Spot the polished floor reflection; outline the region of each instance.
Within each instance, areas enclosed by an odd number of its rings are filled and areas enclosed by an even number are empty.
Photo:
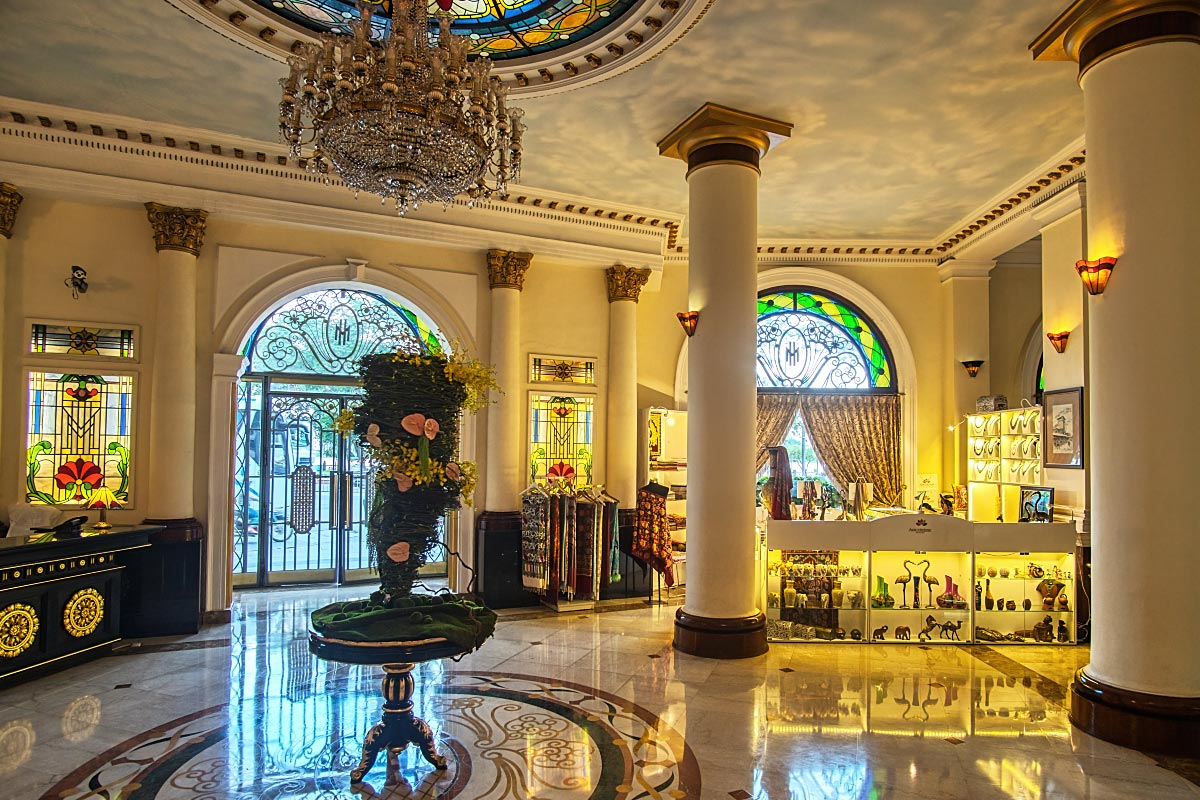
[[[1066,682],[1086,656],[1086,648],[777,644],[767,656],[745,661],[708,661],[674,653],[669,644],[673,607],[554,617],[521,615],[501,621],[496,637],[467,659],[420,665],[417,675],[417,712],[430,723],[450,767],[436,772],[410,748],[391,767],[381,757],[361,788],[351,789],[348,770],[358,761],[363,734],[378,719],[380,669],[323,663],[308,653],[305,637],[308,611],[333,599],[358,596],[362,590],[256,592],[239,594],[234,623],[186,639],[148,642],[91,664],[0,692],[0,798],[27,800],[289,800],[303,798],[712,798],[814,800],[981,798],[1195,798],[1200,788],[1142,754],[1102,743],[1071,728],[1064,707]]]

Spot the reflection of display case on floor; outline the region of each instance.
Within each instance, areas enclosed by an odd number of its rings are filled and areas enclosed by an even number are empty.
[[[905,514],[864,522],[771,521],[768,525],[765,606],[769,642],[828,641],[945,644],[967,642],[1045,644],[1073,644],[1075,640],[1074,524],[1070,523],[973,523],[950,516]],[[992,594],[992,609],[986,606],[988,588]],[[995,601],[1004,600],[1004,610],[995,609]]]
[[[900,515],[871,521],[871,637],[877,641],[909,641],[930,644],[952,644],[971,640],[970,597],[963,588],[970,585],[973,525],[955,517]]]
[[[868,565],[866,531],[861,523],[827,522],[788,527],[788,531],[769,540],[767,568],[767,634],[770,641],[783,641],[820,639],[825,641],[860,642],[866,638]],[[820,549],[833,543],[843,549]]]
[[[1052,525],[1025,525],[979,526],[976,536],[975,580],[980,598],[974,621],[976,641],[992,643],[1047,643],[1070,644],[1075,642],[1075,535],[1072,525],[1064,523]]]

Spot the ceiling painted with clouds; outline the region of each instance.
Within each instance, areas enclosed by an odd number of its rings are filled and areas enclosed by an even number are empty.
[[[659,57],[628,73],[557,95],[520,98],[528,119],[523,184],[592,198],[686,212],[687,194],[683,164],[658,157],[656,142],[705,100],[795,123],[794,137],[764,158],[760,200],[761,236],[833,239],[930,240],[1082,134],[1082,99],[1071,63],[1033,63],[1025,45],[1061,11],[1062,0],[720,0],[690,33]],[[212,31],[162,0],[60,1],[48,7],[42,0],[0,0],[0,94],[276,141],[276,109],[284,66]]]

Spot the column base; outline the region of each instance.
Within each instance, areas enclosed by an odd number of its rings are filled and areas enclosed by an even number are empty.
[[[1200,697],[1183,698],[1155,695],[1115,687],[1096,680],[1079,669],[1071,686],[1070,720],[1076,727],[1107,742],[1138,750],[1167,755],[1200,758]]]
[[[768,650],[765,628],[765,614],[760,612],[752,616],[736,618],[712,618],[693,615],[680,608],[676,613],[673,644],[675,649],[685,653],[705,658],[724,659],[749,658],[765,654]]]

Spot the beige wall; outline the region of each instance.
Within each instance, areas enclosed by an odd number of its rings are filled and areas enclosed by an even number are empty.
[[[1036,339],[1032,345],[1040,354],[1041,342],[1045,340],[1041,330],[1041,274],[1038,268],[998,265],[992,270],[989,288],[991,313],[990,318],[990,361],[991,371],[990,388],[992,394],[1005,394],[1011,407],[1019,406],[1022,398],[1022,360],[1032,332]]]
[[[642,290],[638,305],[638,409],[656,406],[671,408],[675,407],[675,383],[678,361],[686,336],[675,314],[688,310],[687,264],[669,262],[664,267],[660,287],[657,291]]]

